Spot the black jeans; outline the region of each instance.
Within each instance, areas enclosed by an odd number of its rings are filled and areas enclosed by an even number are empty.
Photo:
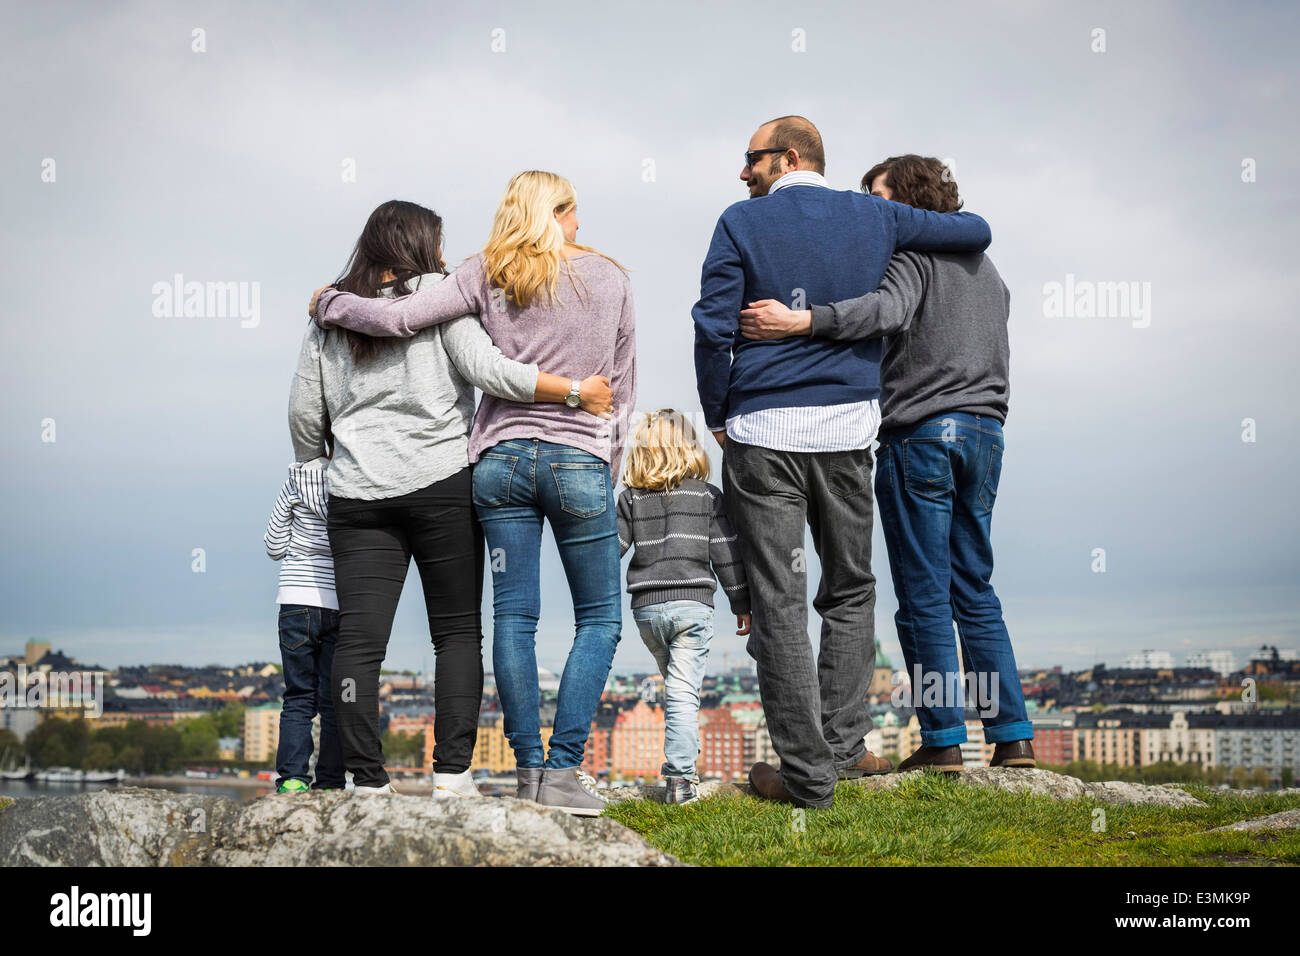
[[[380,786],[388,781],[379,734],[378,695],[379,677],[402,587],[413,556],[421,578],[435,656],[435,771],[455,774],[469,769],[476,740],[483,681],[480,616],[484,557],[483,537],[471,502],[471,469],[467,467],[451,477],[405,495],[372,501],[330,497],[328,523],[340,611],[339,631],[333,665],[335,712],[345,765],[359,786]]]
[[[736,532],[749,581],[754,620],[746,648],[756,662],[761,701],[786,790],[803,806],[829,807],[839,772],[854,766],[865,754],[864,738],[872,726],[865,701],[875,662],[874,622],[875,580],[870,568],[873,521],[870,450],[817,453],[776,451],[727,439],[723,450],[723,477],[726,507]],[[821,577],[813,604],[822,620],[819,652],[815,661],[808,633],[805,521],[821,563]]]

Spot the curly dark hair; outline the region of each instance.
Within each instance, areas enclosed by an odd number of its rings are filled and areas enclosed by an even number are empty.
[[[886,184],[892,192],[891,199],[919,208],[944,213],[958,211],[962,206],[956,183],[947,167],[937,158],[907,154],[888,158],[874,166],[862,177],[861,186],[863,192],[870,192],[875,179],[884,173]]]

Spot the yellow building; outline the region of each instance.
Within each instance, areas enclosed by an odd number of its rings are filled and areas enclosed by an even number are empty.
[[[500,712],[480,716],[475,747],[472,758],[471,769],[488,771],[492,773],[510,773],[516,766],[514,755],[504,734],[503,725],[504,717]],[[424,747],[423,766],[430,769],[433,765],[433,752],[436,741],[434,727],[431,723],[424,728]],[[553,727],[541,727],[540,734],[544,748],[549,741]]]
[[[1117,764],[1122,767],[1137,766],[1141,754],[1136,728],[1126,719],[1081,714],[1076,722],[1075,733],[1075,759],[1091,761],[1098,764]]]
[[[278,748],[280,718],[282,707],[280,703],[269,703],[258,707],[247,709],[244,714],[243,759],[252,762],[267,762],[274,759]]]

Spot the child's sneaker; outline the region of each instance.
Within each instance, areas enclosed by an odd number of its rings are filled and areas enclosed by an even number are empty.
[[[699,799],[698,786],[695,781],[683,777],[667,776],[665,780],[666,784],[665,802],[669,804],[682,805],[691,803]]]
[[[277,793],[296,793],[305,792],[310,789],[306,783],[296,778],[292,778],[280,784],[277,788]]]

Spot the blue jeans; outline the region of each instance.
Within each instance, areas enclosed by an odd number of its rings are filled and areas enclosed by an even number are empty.
[[[895,620],[917,708],[923,746],[940,747],[966,742],[965,708],[968,703],[981,715],[986,742],[1006,742],[1033,738],[1016,665],[1000,603],[990,582],[993,566],[990,526],[1001,471],[1004,442],[1001,424],[991,417],[953,412],[914,425],[880,431],[876,493],[899,607]],[[952,621],[956,621],[966,673],[958,663]],[[974,690],[976,699],[969,702],[965,690]]]
[[[697,601],[677,600],[642,606],[632,611],[643,641],[653,655],[665,680],[666,700],[663,775],[687,778],[698,782],[696,759],[699,753],[699,714],[700,694],[713,631],[713,609]]]
[[[473,469],[473,501],[485,535],[493,584],[493,668],[504,715],[504,731],[520,768],[564,769],[579,766],[621,633],[620,559],[616,510],[609,465],[585,451],[537,439],[511,439],[487,449]],[[561,678],[553,730],[544,762],[540,733],[539,696],[535,638],[540,609],[540,559],[543,519],[550,522],[571,593],[576,632]]]
[[[313,751],[312,720],[319,713],[321,718],[320,749],[315,770],[315,788],[344,788],[345,774],[331,691],[331,671],[340,617],[335,610],[311,606],[285,604],[280,606],[278,623],[285,689],[282,707],[276,765],[281,784],[292,778],[311,784],[309,765]]]

